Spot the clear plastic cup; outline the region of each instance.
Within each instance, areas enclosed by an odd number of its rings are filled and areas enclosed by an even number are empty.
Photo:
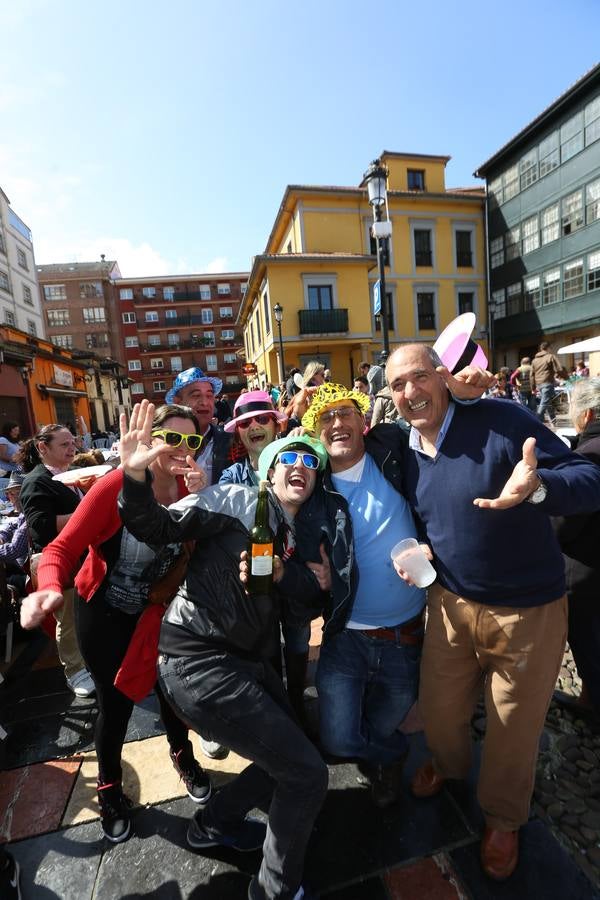
[[[407,538],[397,543],[392,549],[390,555],[392,560],[400,565],[406,572],[417,587],[424,588],[432,584],[436,577],[436,571],[421,549],[417,540],[413,538]]]

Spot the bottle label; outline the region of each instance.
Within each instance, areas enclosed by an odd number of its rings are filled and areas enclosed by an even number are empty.
[[[252,553],[251,568],[251,574],[255,576],[262,576],[272,574],[273,564],[273,545],[269,543],[267,544],[252,544],[251,549]]]

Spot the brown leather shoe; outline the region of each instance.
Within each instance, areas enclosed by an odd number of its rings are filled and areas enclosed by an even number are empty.
[[[518,831],[503,832],[486,827],[481,846],[481,862],[484,872],[491,878],[499,881],[504,880],[512,875],[517,865],[519,853]]]
[[[426,798],[434,796],[439,793],[446,779],[435,771],[431,760],[418,769],[415,774],[411,783],[411,791],[414,796],[418,798]]]

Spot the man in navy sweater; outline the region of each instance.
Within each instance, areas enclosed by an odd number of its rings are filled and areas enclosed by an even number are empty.
[[[435,367],[441,363],[432,349],[414,343],[395,350],[387,363],[387,375],[395,405],[412,427],[405,469],[407,499],[431,546],[438,578],[428,594],[428,618],[422,658],[419,703],[432,760],[416,772],[411,788],[417,797],[430,797],[440,791],[446,778],[465,778],[471,763],[470,720],[478,697],[484,689],[487,714],[487,732],[482,755],[478,797],[487,822],[480,855],[485,873],[499,880],[510,877],[518,862],[518,829],[527,821],[534,780],[539,738],[561,663],[568,626],[563,561],[549,518],[600,509],[600,468],[573,453],[526,409],[509,401],[483,400],[472,406],[455,405]],[[508,558],[505,551],[506,534],[518,536]]]

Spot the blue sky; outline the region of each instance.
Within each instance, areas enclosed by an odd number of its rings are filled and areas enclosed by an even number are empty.
[[[600,4],[597,0],[506,0],[502,3],[380,0],[376,5],[345,0],[304,0],[297,4],[244,0],[216,3],[205,0],[104,0],[100,3],[60,0],[18,0],[0,2],[0,184],[16,211],[33,230],[37,262],[97,259],[100,253],[119,260],[123,275],[246,270],[254,254],[262,252],[287,183],[357,184],[366,166],[382,149],[448,155],[447,186],[474,184],[473,170],[599,60]]]

